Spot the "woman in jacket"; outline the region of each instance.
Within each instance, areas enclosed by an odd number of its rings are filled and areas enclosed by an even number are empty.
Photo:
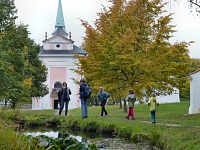
[[[71,91],[69,87],[67,87],[67,83],[65,82],[63,82],[63,86],[62,87],[58,92],[58,97],[60,104],[59,115],[61,115],[62,111],[62,110],[65,104],[65,116],[67,116],[68,110],[68,105],[70,100],[70,96],[68,95],[71,95]]]
[[[107,100],[110,96],[110,94],[104,91],[103,87],[100,87],[99,89],[98,96],[97,96],[99,101],[101,102],[101,108],[102,106],[101,112],[101,116],[103,116],[104,112],[107,117],[108,114],[105,108],[105,107]]]

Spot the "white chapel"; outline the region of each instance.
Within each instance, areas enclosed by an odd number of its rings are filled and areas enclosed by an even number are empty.
[[[72,69],[77,69],[77,66],[73,63],[78,62],[78,61],[74,55],[75,54],[82,55],[86,55],[86,52],[80,48],[75,45],[74,46],[74,42],[71,38],[71,33],[67,33],[65,26],[61,0],[59,0],[58,3],[57,15],[56,20],[55,29],[51,37],[47,39],[47,35],[45,40],[43,41],[43,45],[40,50],[39,57],[43,62],[46,66],[48,70],[47,80],[45,84],[49,86],[48,87],[49,92],[46,96],[42,97],[33,98],[32,103],[32,109],[36,110],[47,109],[56,109],[59,107],[58,104],[58,100],[57,96],[56,91],[62,87],[62,83],[65,81],[70,89],[71,89],[72,95],[70,96],[69,109],[76,108],[80,107],[79,94],[78,96],[79,89],[79,85],[75,84],[73,80],[72,79],[80,80],[80,75],[77,74],[72,71]]]

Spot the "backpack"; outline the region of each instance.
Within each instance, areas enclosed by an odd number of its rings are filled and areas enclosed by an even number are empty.
[[[92,91],[91,87],[88,85],[87,84],[84,88],[83,93],[83,97],[86,98],[90,98]]]

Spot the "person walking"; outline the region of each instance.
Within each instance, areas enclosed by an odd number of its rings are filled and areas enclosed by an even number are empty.
[[[131,115],[132,119],[133,121],[134,119],[134,104],[136,100],[134,93],[132,90],[129,90],[129,95],[127,97],[128,105],[129,107],[128,116],[126,117],[128,120]]]
[[[81,79],[80,82],[80,91],[79,89],[81,103],[82,117],[83,118],[88,118],[88,112],[87,99],[89,99],[85,97],[84,94],[86,86],[88,86],[88,85],[85,80],[86,79]]]
[[[150,111],[152,123],[156,123],[156,109],[158,105],[159,107],[159,103],[157,99],[156,100],[156,96],[153,92],[151,95],[151,97],[148,102],[148,106],[150,106]]]
[[[71,91],[69,87],[67,87],[67,83],[65,82],[64,81],[62,87],[58,92],[58,98],[60,103],[59,116],[60,114],[61,116],[62,110],[64,107],[65,104],[65,116],[67,116],[68,110],[68,105],[70,100],[70,96],[68,95],[71,95]]]
[[[107,100],[110,96],[110,94],[104,91],[103,87],[100,87],[99,89],[98,96],[97,96],[99,101],[102,103],[100,104],[102,108],[101,109],[101,116],[103,116],[104,112],[107,117],[108,114],[105,108],[105,107]]]

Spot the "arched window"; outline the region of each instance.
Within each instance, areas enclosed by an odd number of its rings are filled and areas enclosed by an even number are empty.
[[[62,84],[60,82],[56,82],[54,85],[54,89],[58,89],[62,88]]]

